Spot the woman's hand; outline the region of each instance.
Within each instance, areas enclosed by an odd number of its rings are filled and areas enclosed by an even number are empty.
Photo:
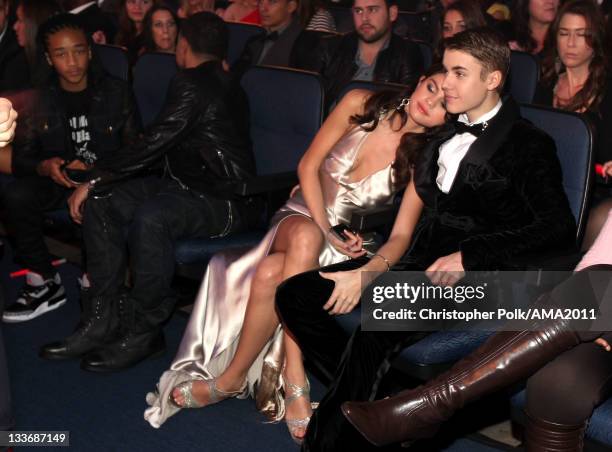
[[[605,176],[603,177],[608,177],[608,178],[612,177],[612,160],[603,164],[603,173]]]
[[[82,222],[82,216],[83,208],[84,204],[87,199],[89,192],[89,184],[85,183],[77,187],[69,198],[68,202],[70,214],[72,218],[76,223],[81,224]]]
[[[362,291],[362,285],[361,270],[356,270],[327,273],[319,272],[321,277],[334,281],[335,285],[334,289],[329,299],[323,307],[331,315],[343,314],[351,312],[359,302]]]
[[[356,258],[364,255],[366,252],[363,248],[363,239],[358,234],[354,234],[347,230],[343,232],[348,236],[347,240],[343,241],[336,237],[332,232],[328,230],[326,239],[338,251],[343,254],[352,258]]]

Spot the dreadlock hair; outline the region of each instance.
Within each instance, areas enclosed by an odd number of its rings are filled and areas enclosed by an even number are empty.
[[[81,32],[86,39],[88,47],[92,53],[92,57],[88,69],[88,84],[95,84],[102,77],[106,75],[104,70],[98,59],[94,48],[94,44],[91,35],[90,36],[78,15],[63,13],[53,16],[39,27],[37,38],[38,47],[48,53],[49,41],[51,36],[64,30],[73,30]],[[57,74],[53,69],[46,79],[48,83],[57,80]]]

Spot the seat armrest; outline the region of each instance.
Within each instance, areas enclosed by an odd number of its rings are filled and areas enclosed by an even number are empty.
[[[393,223],[399,209],[399,206],[393,205],[387,205],[369,209],[358,209],[352,213],[350,226],[353,230],[358,232],[363,231],[369,231]]]
[[[288,172],[271,174],[267,175],[257,176],[248,180],[236,184],[234,193],[240,196],[250,196],[285,190],[289,189],[298,184],[298,179],[296,171],[290,171]]]

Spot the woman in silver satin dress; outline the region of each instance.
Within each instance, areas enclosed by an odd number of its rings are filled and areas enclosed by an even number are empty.
[[[362,237],[350,234],[350,238],[343,242],[330,233],[330,227],[340,223],[348,223],[354,210],[372,208],[390,202],[395,192],[402,187],[402,172],[409,172],[412,161],[402,154],[415,156],[419,149],[408,149],[402,137],[422,133],[443,124],[445,118],[442,67],[436,65],[419,82],[409,101],[405,93],[352,91],[343,98],[326,120],[302,159],[298,169],[300,185],[271,221],[272,227],[260,244],[246,253],[244,249],[231,249],[217,254],[211,259],[178,352],[169,370],[162,375],[155,392],[147,395],[148,408],[144,418],[156,428],[181,408],[206,406],[231,396],[256,398],[258,408],[273,420],[286,419],[292,437],[298,441],[304,435],[311,409],[300,349],[289,336],[283,334],[274,306],[275,288],[284,280],[296,274],[365,254]]]

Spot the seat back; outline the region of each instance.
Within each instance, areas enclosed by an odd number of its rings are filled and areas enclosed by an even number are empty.
[[[421,40],[427,42],[432,42],[434,37],[434,32],[435,26],[433,17],[434,9],[428,9],[416,12],[410,11],[400,11],[393,28],[394,32],[403,37],[415,40]]]
[[[145,53],[139,58],[134,67],[133,72],[134,77],[133,84],[134,92],[144,127],[148,125],[158,116],[165,101],[167,90],[172,79],[177,71],[176,61],[174,55],[162,53]]]
[[[263,175],[295,170],[300,159],[319,129],[323,119],[323,89],[319,76],[311,72],[273,67],[259,66],[248,69],[242,78],[241,83],[248,96],[251,121],[251,136],[258,174]]]
[[[433,59],[433,50],[431,45],[427,42],[419,40],[413,40],[407,39],[407,41],[411,41],[418,45],[420,51],[423,58],[423,66],[424,70],[428,70],[432,63]]]
[[[551,109],[551,108],[522,105],[521,110],[522,116],[547,133],[554,139],[563,174],[563,186],[569,201],[570,206],[577,223],[577,241],[581,241],[586,221],[587,206],[592,180],[593,135],[590,126],[580,114]]]
[[[94,44],[94,51],[99,59],[103,67],[107,73],[114,77],[125,81],[129,81],[129,64],[127,52],[121,47],[109,45]]]
[[[238,60],[244,48],[247,41],[251,38],[265,32],[263,28],[259,26],[251,24],[234,22],[228,22],[227,25],[229,32],[229,38],[227,60],[228,64],[231,66]]]
[[[531,103],[534,97],[540,73],[540,66],[538,60],[532,55],[524,52],[512,51],[511,56],[510,69],[506,89],[514,98],[518,103]]]
[[[352,90],[359,89],[367,90],[371,91],[376,92],[388,89],[390,90],[401,91],[407,88],[407,86],[399,84],[391,83],[375,82],[355,80],[350,82],[339,95],[338,102],[345,95]]]

